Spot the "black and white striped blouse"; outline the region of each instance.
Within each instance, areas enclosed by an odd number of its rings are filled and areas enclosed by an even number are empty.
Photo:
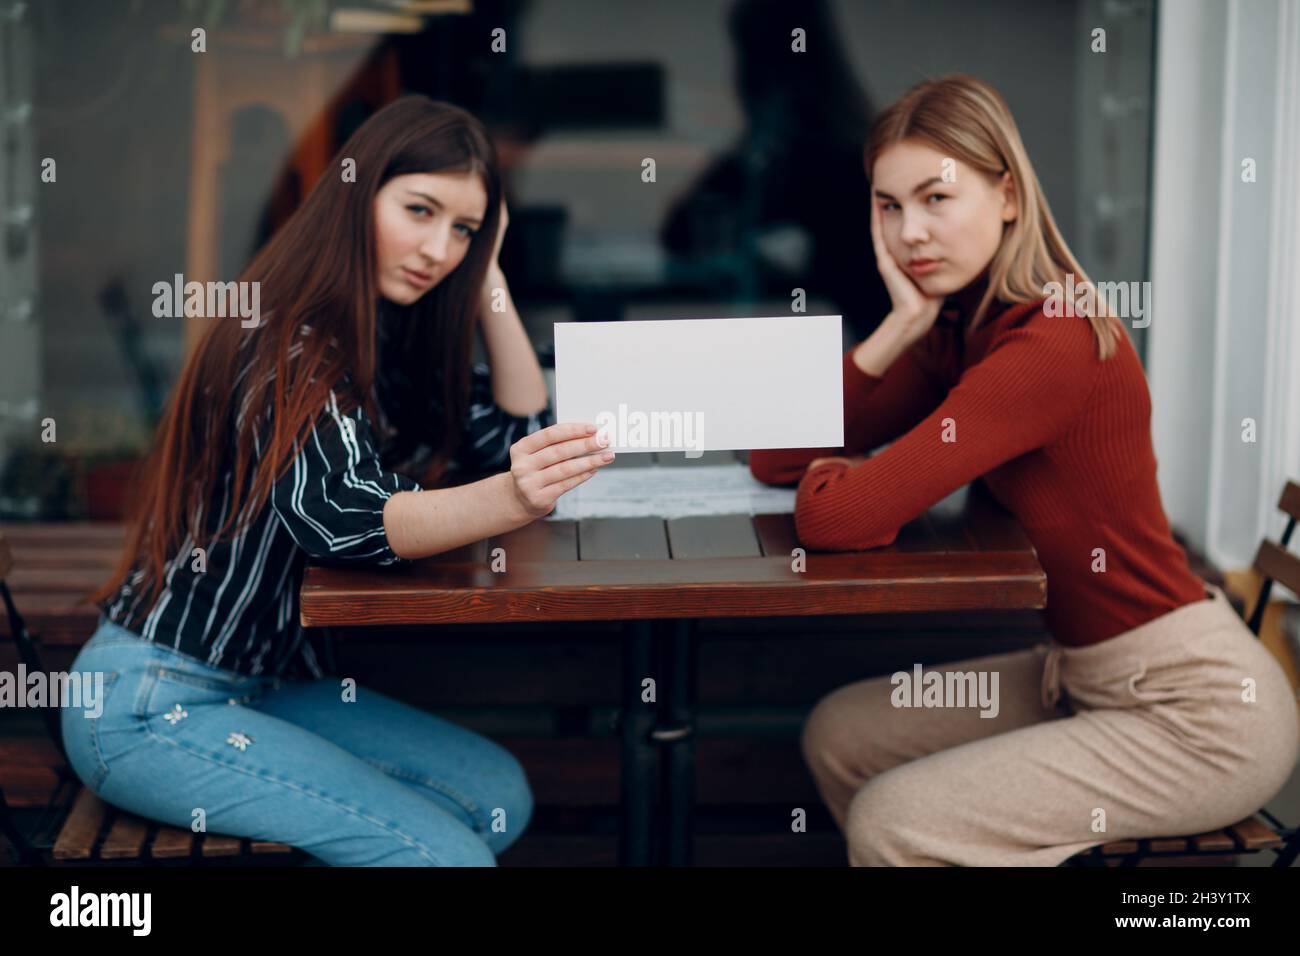
[[[299,622],[299,588],[308,559],[363,565],[391,565],[404,561],[391,550],[383,524],[383,504],[398,490],[419,490],[419,484],[407,475],[384,467],[375,426],[360,407],[341,414],[335,389],[298,456],[273,488],[270,501],[239,535],[211,544],[201,571],[188,536],[166,567],[160,596],[151,609],[143,605],[143,570],[132,570],[115,596],[99,605],[110,620],[152,641],[160,642],[213,666],[253,675],[324,676],[316,652]],[[473,472],[499,471],[509,465],[509,447],[523,436],[553,423],[550,406],[529,417],[511,416],[494,403],[488,366],[474,365],[471,397],[456,465]],[[375,392],[380,411],[402,391],[385,358],[382,330]],[[217,522],[225,521],[234,475],[227,469],[224,487],[211,505]],[[435,408],[428,420],[439,421]],[[245,408],[235,425],[242,426]]]

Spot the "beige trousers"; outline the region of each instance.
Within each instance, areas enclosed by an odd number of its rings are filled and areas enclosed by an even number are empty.
[[[1207,599],[1180,608],[1102,643],[1075,648],[1048,643],[1017,652],[940,665],[935,672],[984,672],[988,689],[997,673],[997,715],[981,718],[981,707],[950,692],[943,706],[916,706],[922,695],[903,696],[903,681],[887,675],[841,687],[821,700],[806,721],[801,744],[818,789],[847,840],[851,865],[1055,866],[1089,847],[1114,840],[1192,834],[1220,828],[1250,815],[1274,797],[1292,773],[1300,745],[1300,716],[1288,679],[1273,655],[1251,634],[1218,588],[1207,584]]]

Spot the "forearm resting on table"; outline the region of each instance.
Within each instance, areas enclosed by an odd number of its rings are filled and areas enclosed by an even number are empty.
[[[427,557],[518,528],[535,520],[524,509],[514,493],[512,476],[508,471],[465,485],[419,491],[400,491],[388,498],[383,509],[383,523],[391,548],[400,558],[413,559]]]

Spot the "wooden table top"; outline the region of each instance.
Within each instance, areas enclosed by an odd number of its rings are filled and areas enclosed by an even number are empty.
[[[903,528],[893,545],[861,552],[807,552],[805,570],[793,570],[792,552],[798,545],[791,514],[728,515],[670,518],[591,518],[574,521],[540,520],[513,532],[397,568],[361,569],[309,565],[301,591],[301,622],[309,627],[891,613],[895,612],[1038,609],[1046,605],[1046,577],[1029,539],[978,481]],[[505,570],[493,572],[491,556],[496,548],[504,549]]]

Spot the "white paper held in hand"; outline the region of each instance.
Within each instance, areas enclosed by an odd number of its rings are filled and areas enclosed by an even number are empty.
[[[773,317],[566,323],[555,323],[556,409],[558,422],[590,422],[609,435],[614,452],[685,451],[688,458],[710,450],[743,450],[769,448],[838,447],[843,445],[843,409],[841,316],[794,316]]]

